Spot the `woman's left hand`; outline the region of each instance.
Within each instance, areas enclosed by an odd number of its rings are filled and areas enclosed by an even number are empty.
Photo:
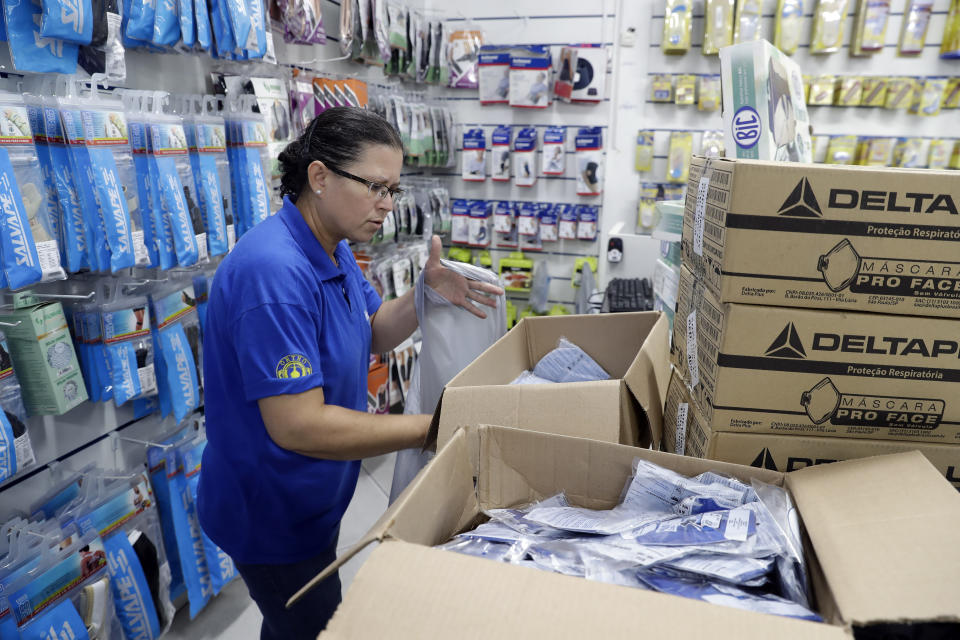
[[[486,313],[476,306],[477,303],[493,308],[497,306],[497,299],[491,296],[501,296],[505,293],[502,288],[486,283],[470,280],[442,266],[440,261],[442,250],[442,244],[439,236],[433,236],[429,258],[424,269],[424,282],[450,302],[466,310],[480,318],[486,318]]]

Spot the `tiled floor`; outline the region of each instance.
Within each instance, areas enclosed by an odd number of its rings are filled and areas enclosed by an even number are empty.
[[[227,587],[216,597],[191,621],[186,607],[179,610],[167,638],[174,640],[213,640],[217,639],[244,640],[258,640],[262,617],[252,601],[242,580],[237,579]],[[356,492],[342,521],[338,553],[342,553],[356,542],[376,521],[387,507],[396,454],[384,456],[364,460]],[[340,575],[344,593],[372,548],[367,548],[341,568]]]

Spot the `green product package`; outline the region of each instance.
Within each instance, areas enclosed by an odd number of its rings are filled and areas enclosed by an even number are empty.
[[[5,326],[8,343],[22,387],[24,403],[29,415],[61,415],[89,399],[61,304],[57,301],[25,307],[0,316],[0,321],[13,326]]]

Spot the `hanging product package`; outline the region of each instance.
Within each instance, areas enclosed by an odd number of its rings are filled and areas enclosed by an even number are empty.
[[[158,248],[158,238],[156,226],[156,220],[159,214],[154,211],[155,196],[152,191],[156,188],[151,180],[146,114],[142,110],[140,100],[132,95],[130,101],[126,100],[129,136],[137,183],[137,196],[140,208],[148,266],[155,268],[161,267]]]
[[[923,52],[934,4],[934,0],[908,0],[907,6],[903,20],[899,43],[898,54],[905,56],[919,56]]]
[[[176,0],[177,8],[180,42],[184,47],[191,48],[195,45],[197,33],[196,16],[194,9],[194,2],[198,0]]]
[[[855,24],[853,40],[851,46],[851,55],[858,56],[868,55],[882,51],[886,42],[886,33],[888,16],[890,12],[891,0],[859,0],[857,8],[857,16]]]
[[[120,0],[92,0],[93,18],[93,32],[90,44],[79,48],[78,63],[89,75],[104,74],[107,80],[122,81],[126,79],[126,66],[122,32],[123,21]]]
[[[150,40],[154,45],[162,47],[171,47],[179,41],[180,37],[180,24],[177,12],[177,6],[180,0],[157,0],[155,6],[153,32]]]
[[[47,206],[47,213],[46,218],[49,223],[49,231],[41,229],[40,233],[49,235],[58,248],[58,264],[62,266],[66,262],[65,247],[63,240],[63,231],[62,227],[64,218],[61,207],[54,167],[46,137],[43,119],[43,100],[38,96],[24,94],[30,129],[33,135],[34,145],[43,179]],[[37,242],[38,256],[43,264],[44,258],[44,248],[41,240]],[[37,222],[43,223],[42,219]]]
[[[558,223],[561,204],[548,204],[547,210],[541,210],[539,218],[539,224],[540,240],[543,242],[556,242],[558,239]]]
[[[471,247],[482,248],[490,247],[491,237],[491,226],[492,202],[489,207],[487,201],[481,200],[474,200],[470,202],[470,211],[468,223],[468,243]]]
[[[480,49],[483,43],[483,32],[474,30],[458,30],[450,33],[447,45],[447,59],[449,70],[449,77],[448,86],[455,88],[478,89],[478,66]]]
[[[452,204],[451,241],[456,244],[469,244],[469,228],[470,200],[462,199],[455,199]]]
[[[160,354],[163,360],[164,374],[159,382],[161,386],[166,385],[172,402],[174,416],[178,424],[199,406],[199,392],[202,385],[202,350],[199,319],[196,310],[196,297],[192,283],[187,285],[181,282],[163,288],[151,297],[153,314],[159,338]]]
[[[110,268],[112,272],[135,266],[145,267],[150,264],[139,197],[137,191],[137,176],[127,123],[122,104],[111,100],[101,100],[83,111],[84,136],[95,181],[100,210],[110,254]]]
[[[943,36],[940,49],[940,57],[946,59],[953,59],[960,58],[960,0],[952,0],[946,19]],[[960,80],[954,79],[958,84],[956,85],[960,87]]]
[[[229,200],[224,185],[228,185],[229,177],[229,166],[226,156],[226,137],[224,120],[213,116],[203,115],[185,125],[190,153],[190,159],[200,207],[202,211],[207,243],[211,257],[225,254],[228,249],[227,225],[228,219],[232,224],[232,216],[229,212]]]
[[[595,241],[597,237],[599,214],[599,210],[597,206],[589,205],[578,205],[574,208],[577,214],[577,240]]]
[[[123,632],[116,615],[109,575],[107,553],[102,541],[94,532],[70,536],[53,549],[44,548],[38,565],[8,587],[10,606],[21,639],[62,638],[94,638],[106,640],[122,640]]]
[[[703,55],[714,55],[718,53],[720,48],[733,44],[734,20],[734,10],[735,0],[707,0],[705,7],[705,30],[702,51]]]
[[[233,560],[209,538],[206,534],[200,531],[203,542],[203,548],[209,572],[213,594],[218,596],[223,587],[238,575]],[[183,458],[185,490],[189,495],[189,500],[196,504],[197,500],[197,492],[201,470],[201,463],[202,453],[207,443],[206,438],[200,436],[186,444],[179,446]]]
[[[82,45],[89,45],[92,38],[94,17],[90,0],[43,0],[42,5],[42,16],[40,22],[40,37],[49,38]]]
[[[513,107],[536,108],[547,108],[551,102],[550,81],[552,61],[550,47],[546,45],[527,45],[522,47],[515,47],[511,53],[509,77],[509,104]]]
[[[536,182],[537,173],[536,166],[537,130],[533,127],[524,127],[519,131],[515,140],[513,157],[514,171],[514,185],[521,187],[532,187]]]
[[[212,44],[212,38],[213,38],[209,13],[207,3],[203,0],[194,0],[193,4],[194,10],[194,17],[197,33],[196,46],[203,51],[210,51]]]
[[[5,336],[0,331],[0,482],[35,464],[36,460],[26,425],[27,415],[22,399],[21,388],[13,367]]]
[[[92,271],[105,272],[110,270],[110,255],[106,238],[106,233],[101,217],[95,179],[85,138],[81,107],[73,99],[58,100],[59,116],[64,136],[67,142],[67,150],[74,187],[79,195],[79,203],[83,218],[84,262]],[[75,250],[80,246],[73,243],[79,241],[79,233],[74,241],[68,244],[68,256],[71,249]]]
[[[579,216],[579,212],[581,205],[574,206],[569,204],[557,204],[559,221],[558,228],[558,235],[561,240],[573,240],[577,239],[577,231]]]
[[[736,44],[758,40],[763,38],[762,23],[762,0],[740,0],[737,4],[733,39]]]
[[[799,46],[802,32],[801,28],[804,11],[803,0],[779,0],[775,23],[775,30],[774,43],[776,47],[786,54],[791,55],[796,51]]]
[[[480,48],[478,67],[479,102],[484,105],[493,104],[508,104],[509,90],[509,77],[511,53],[511,47],[485,45]]]
[[[3,0],[3,7],[7,36],[12,62],[16,70],[21,71],[42,73],[47,72],[71,74],[76,73],[78,45],[64,40],[42,36],[41,29],[43,10],[39,0]]]
[[[602,190],[603,174],[602,127],[597,127],[579,129],[575,140],[577,159],[577,195],[600,195]]]
[[[250,20],[251,28],[248,36],[247,43],[244,48],[247,59],[263,59],[267,52],[266,22],[267,18],[264,7],[263,0],[246,0],[247,10]]]
[[[9,94],[0,94],[0,217],[0,252],[4,274],[9,287],[15,290],[43,280],[64,279],[65,274],[60,266],[59,250],[57,246],[57,231],[50,216],[46,187],[34,144],[26,108],[20,98]]]
[[[84,325],[83,329],[84,339],[91,363],[90,368],[92,375],[91,387],[95,382],[97,386],[94,395],[99,401],[107,402],[113,399],[114,393],[112,370],[103,337],[103,325],[101,308],[97,305],[91,305],[83,309],[82,313]]]
[[[186,138],[180,119],[176,116],[154,113],[150,115],[149,129],[150,160],[157,173],[156,187],[164,231],[171,230],[177,265],[190,266],[197,263],[200,256],[197,234],[203,232],[202,216],[196,204],[192,169],[190,163]],[[161,266],[164,265],[164,248],[160,247]]]
[[[156,14],[155,3],[150,0],[130,0],[130,11],[123,14],[128,15],[126,29],[124,34],[127,38],[144,42],[151,42],[153,35]]]
[[[844,28],[847,16],[850,0],[818,0],[814,18],[813,34],[810,49],[811,53],[831,53],[839,50],[843,44],[844,34]]]
[[[663,52],[669,54],[683,54],[689,50],[691,42],[692,4],[683,0],[666,0],[665,13],[661,45]]]
[[[195,503],[186,487],[183,463],[183,451],[191,445],[187,443],[167,451],[166,457],[166,479],[169,494],[173,527],[189,603],[189,610],[191,621],[206,606],[213,594],[211,579],[203,543],[203,535],[199,522]]]
[[[491,137],[492,145],[491,152],[492,156],[491,179],[495,181],[506,182],[510,182],[511,172],[511,151],[512,127],[508,125],[498,126],[493,132]]]
[[[104,306],[102,314],[102,326],[104,343],[114,390],[114,400],[119,407],[131,399],[149,397],[157,392],[157,382],[154,364],[154,349],[150,336],[150,313],[146,298],[121,298]]]
[[[169,628],[175,613],[170,597],[171,574],[163,543],[159,511],[146,473],[131,474],[128,480],[110,485],[103,490],[103,495],[74,516],[74,522],[82,533],[94,532],[99,534],[106,552],[116,613],[126,638],[141,638],[145,640],[156,640]]]
[[[552,126],[545,129],[543,138],[542,161],[542,173],[545,175],[563,175],[565,171],[565,140],[566,128],[562,126]]]
[[[462,162],[462,179],[466,181],[484,181],[486,177],[486,160],[485,156],[486,142],[484,130],[480,128],[464,130],[463,139]]]
[[[284,29],[284,41],[288,43],[305,44],[326,44],[327,39],[323,24],[321,7],[319,0],[278,0],[277,6]]]
[[[269,188],[264,167],[264,155],[267,151],[265,126],[261,116],[247,110],[243,113],[235,112],[228,117],[226,125],[227,143],[233,193],[231,199],[234,204],[234,221],[237,239],[257,224],[269,216]]]

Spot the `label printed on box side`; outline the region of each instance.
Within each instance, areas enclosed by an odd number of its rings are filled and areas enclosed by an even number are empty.
[[[693,244],[694,252],[699,256],[703,256],[703,245],[705,221],[705,212],[707,201],[707,197],[712,169],[707,164],[698,184],[694,222],[694,233]]]
[[[696,387],[699,381],[698,343],[697,338],[696,310],[693,310],[688,316],[686,320],[687,356],[687,364],[690,375],[690,383],[691,387]]]
[[[675,452],[679,455],[685,455],[685,442],[689,407],[688,403],[679,403],[677,411],[676,424],[676,429]]]

